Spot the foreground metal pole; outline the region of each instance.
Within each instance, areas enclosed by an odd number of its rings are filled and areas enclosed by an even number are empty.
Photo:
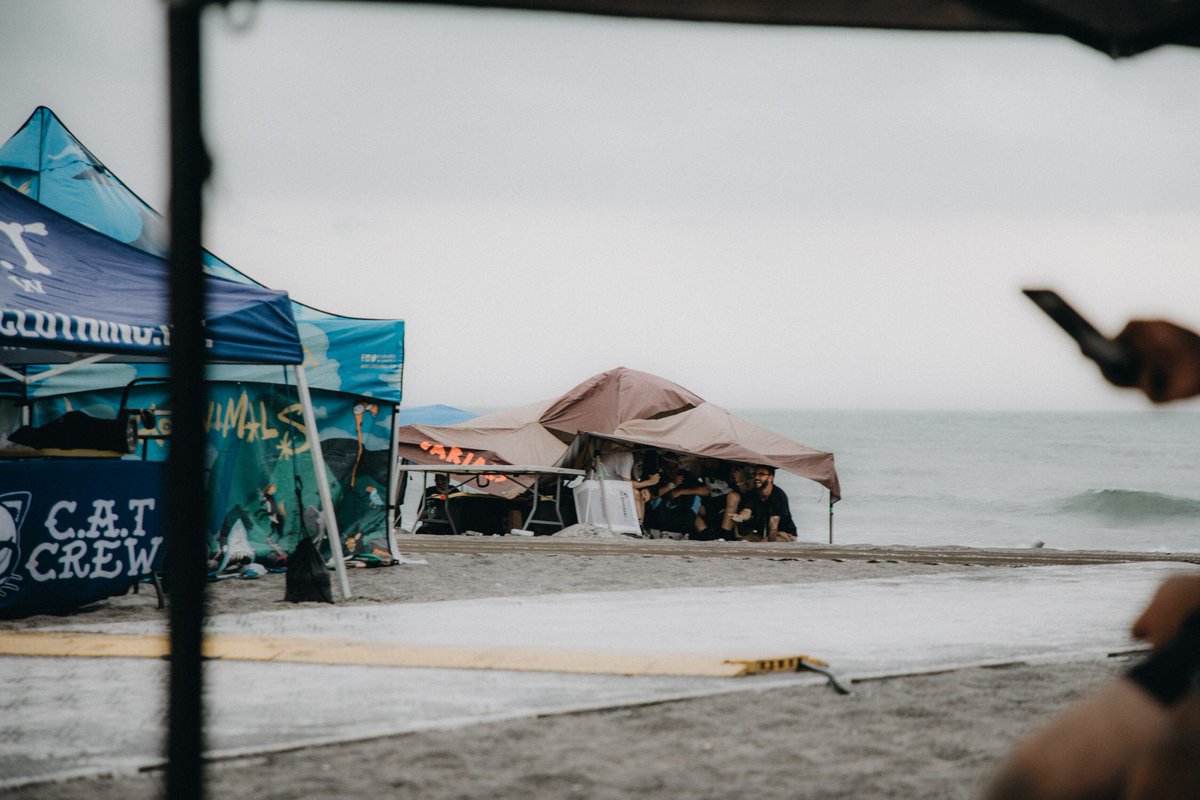
[[[201,654],[207,552],[207,508],[204,477],[205,346],[202,321],[205,306],[201,236],[202,207],[201,190],[209,169],[201,135],[200,17],[205,0],[167,0],[168,20],[171,174],[169,219],[171,246],[170,308],[172,327],[170,358],[170,398],[173,425],[165,484],[171,654],[169,684],[167,758],[165,797],[171,800],[201,800],[204,796],[203,680]]]

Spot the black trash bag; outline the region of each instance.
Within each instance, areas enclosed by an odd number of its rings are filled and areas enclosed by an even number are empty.
[[[318,602],[333,603],[331,581],[320,554],[310,537],[303,535],[294,551],[287,561],[285,600],[289,602]]]

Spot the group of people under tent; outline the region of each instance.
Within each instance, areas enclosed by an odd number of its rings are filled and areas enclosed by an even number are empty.
[[[775,484],[775,467],[767,465],[753,465],[682,457],[674,453],[615,449],[600,453],[595,459],[594,472],[601,479],[627,481],[632,484],[638,519],[644,534],[656,539],[673,534],[693,540],[795,541],[796,531],[786,492]]]

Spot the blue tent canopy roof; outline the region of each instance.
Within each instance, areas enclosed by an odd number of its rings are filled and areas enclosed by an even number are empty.
[[[165,256],[168,244],[166,226],[162,217],[118,178],[46,107],[38,107],[15,134],[0,146],[0,181],[71,219],[152,255]],[[308,359],[307,370],[312,388],[365,396],[396,404],[400,403],[402,391],[404,324],[402,320],[379,320],[344,317],[292,301],[290,306]],[[99,388],[105,384],[105,372],[77,371],[65,380],[57,377],[45,390],[52,393]],[[207,251],[202,253],[206,273],[236,283],[261,287],[259,283]],[[277,376],[256,366],[221,367],[210,376],[219,380],[276,382]],[[141,367],[149,375],[157,369]]]
[[[45,352],[104,353],[139,359],[165,359],[170,345],[168,282],[169,266],[165,260],[116,241],[27,198],[19,192],[0,183],[0,317],[0,346],[19,348],[0,351],[0,363],[43,363],[53,359]],[[295,364],[304,358],[287,293],[206,277],[207,306],[206,327],[210,360],[236,363]]]

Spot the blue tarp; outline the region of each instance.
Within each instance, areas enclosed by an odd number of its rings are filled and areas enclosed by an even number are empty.
[[[128,357],[165,358],[169,349],[168,262],[118,242],[65,217],[6,186],[0,185],[0,300],[0,345],[30,348],[0,351],[0,363],[36,363],[61,359],[46,352],[110,353]],[[301,363],[303,356],[287,293],[207,277],[206,330],[211,360],[279,364]]]
[[[433,404],[424,406],[401,408],[398,413],[398,424],[402,426],[419,424],[426,425],[453,425],[479,416],[472,412],[442,404]]]
[[[39,107],[10,139],[0,147],[0,182],[79,222],[147,253],[164,256],[168,247],[166,224],[160,215],[132,191],[65,127],[50,108]],[[291,307],[306,355],[306,371],[310,387],[375,399],[394,405],[401,403],[404,329],[402,320],[371,320],[331,314],[293,301]],[[48,396],[125,385],[130,374],[101,367],[77,370],[37,386],[35,396]],[[209,375],[214,380],[279,383],[279,370],[243,366],[220,368]],[[209,274],[242,284],[261,285],[212,254],[204,252],[204,268]],[[166,374],[160,366],[138,367],[140,375]]]

